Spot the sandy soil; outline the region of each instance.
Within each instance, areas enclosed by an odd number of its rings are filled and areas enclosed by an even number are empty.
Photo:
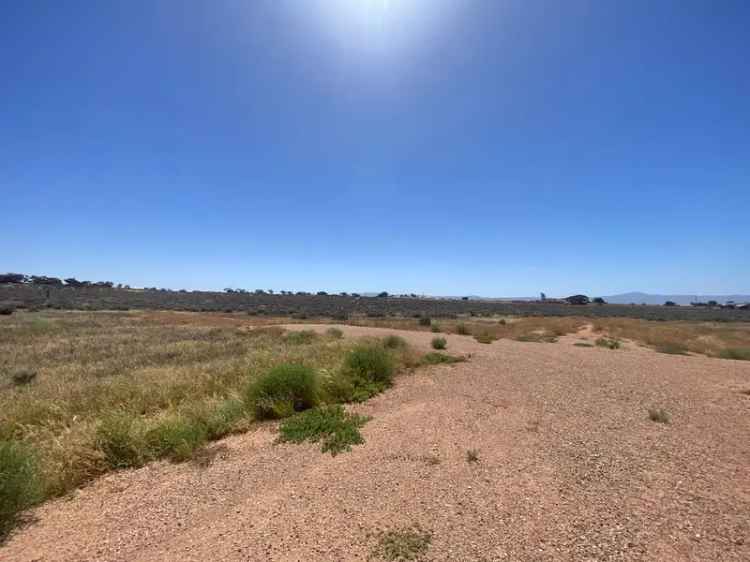
[[[664,355],[635,347],[617,351],[572,346],[573,336],[553,345],[502,340],[486,346],[466,336],[449,335],[448,352],[472,355],[468,363],[424,369],[398,379],[396,387],[356,409],[374,417],[362,430],[367,443],[337,457],[322,454],[316,445],[276,445],[273,424],[214,445],[216,455],[211,465],[159,463],[107,476],[68,498],[47,503],[29,515],[36,520],[20,530],[0,550],[0,560],[133,561],[179,560],[328,561],[367,560],[374,545],[373,531],[418,524],[434,533],[427,560],[437,561],[552,560],[750,560],[750,397],[740,391],[750,389],[750,362]],[[649,407],[664,407],[673,417],[668,426],[648,420]],[[432,333],[401,332],[413,344],[427,350]],[[340,326],[348,336],[395,331]],[[477,449],[480,462],[467,463],[466,450]]]

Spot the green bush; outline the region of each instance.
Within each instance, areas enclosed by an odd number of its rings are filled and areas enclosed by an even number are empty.
[[[435,333],[439,333],[441,332],[441,328],[439,324],[435,323],[434,322],[431,326],[431,332]]]
[[[393,357],[389,354],[387,350],[380,346],[371,344],[359,344],[345,355],[344,366],[347,373],[355,379],[360,379],[367,382],[380,383],[387,385],[391,385],[395,367]]]
[[[246,395],[246,403],[257,419],[273,419],[287,417],[297,412],[314,407],[318,401],[317,377],[314,369],[298,364],[282,364],[273,368],[249,386]]]
[[[474,336],[474,338],[477,342],[485,344],[490,344],[497,339],[489,333],[484,333],[482,334],[478,334]]]
[[[207,439],[211,441],[218,439],[236,430],[237,422],[246,416],[246,410],[245,405],[241,400],[232,398],[223,401],[213,408],[209,410],[205,416],[199,420],[205,426]]]
[[[164,419],[146,433],[146,440],[150,454],[154,458],[168,457],[175,462],[185,461],[192,457],[195,451],[207,441],[207,431],[206,426],[195,419],[190,419],[184,416],[177,416]]]
[[[41,485],[36,458],[26,446],[16,441],[0,441],[0,538],[4,535],[10,528],[19,512],[29,507],[41,499]]]
[[[430,326],[432,322],[431,318],[429,317],[420,317],[419,320],[419,325],[422,326]]]
[[[467,326],[463,323],[459,323],[456,327],[456,333],[460,335],[470,335],[470,331]]]
[[[108,415],[102,419],[96,429],[95,438],[95,447],[102,452],[108,465],[113,469],[139,467],[143,465],[145,461],[146,444],[141,431],[132,415],[123,412],[119,412]]]
[[[383,338],[383,346],[388,349],[402,349],[407,347],[407,343],[401,336],[391,334]]]
[[[621,344],[619,340],[612,338],[604,337],[600,337],[594,342],[597,346],[606,348],[614,350],[620,348]]]
[[[352,445],[364,443],[364,440],[359,430],[370,418],[348,413],[339,404],[312,409],[287,419],[280,426],[280,435],[276,442],[300,443],[307,441],[315,443],[322,442],[322,452],[329,452],[334,456],[339,453],[350,450]]]
[[[319,336],[316,332],[312,330],[304,330],[300,331],[292,331],[287,333],[284,337],[284,341],[289,344],[294,345],[301,345],[310,344]]]
[[[440,350],[446,349],[447,345],[447,341],[445,338],[441,337],[436,337],[432,339],[431,344],[433,348],[433,349]]]

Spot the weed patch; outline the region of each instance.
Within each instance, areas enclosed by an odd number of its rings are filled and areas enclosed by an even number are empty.
[[[431,352],[424,355],[420,358],[420,365],[452,364],[466,361],[466,358],[461,356],[454,356],[447,354],[435,352]]]
[[[620,349],[621,345],[620,341],[616,339],[607,337],[599,337],[595,342],[596,346],[605,348],[613,350]]]
[[[352,445],[363,444],[364,440],[359,430],[370,418],[346,412],[341,405],[330,405],[308,410],[283,421],[280,427],[280,435],[276,442],[301,443],[307,441],[314,443],[322,442],[322,452],[329,452],[334,456],[342,452],[351,450]]]
[[[411,527],[387,531],[378,533],[378,541],[376,546],[372,552],[373,556],[389,562],[397,562],[414,561],[423,559],[427,552],[431,543],[432,538],[432,534],[417,525]]]
[[[437,337],[432,339],[431,344],[432,348],[436,350],[442,350],[446,349],[447,345],[447,341],[445,338],[441,337]]]
[[[36,458],[26,446],[18,442],[12,441],[0,441],[0,540],[9,531],[18,513],[41,499],[41,486]]]
[[[300,331],[292,331],[285,334],[284,337],[285,342],[291,345],[307,345],[313,343],[318,338],[318,334],[312,330],[302,330]]]
[[[729,359],[750,361],[750,348],[728,348],[720,351],[719,353],[719,357],[725,359]]]
[[[331,327],[326,330],[326,334],[329,338],[334,339],[339,339],[343,338],[343,331],[340,329],[335,327]]]

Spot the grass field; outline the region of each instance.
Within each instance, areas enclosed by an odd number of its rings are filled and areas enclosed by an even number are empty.
[[[259,377],[281,364],[301,365],[315,374],[315,400],[336,402],[368,397],[386,387],[389,379],[370,386],[341,380],[340,374],[356,346],[358,353],[383,352],[396,369],[414,365],[416,356],[404,345],[389,350],[387,341],[356,342],[342,338],[339,330],[329,330],[324,336],[306,330],[286,331],[277,327],[262,327],[270,319],[251,319],[244,315],[207,315],[170,312],[113,312],[80,313],[51,311],[36,313],[18,313],[0,320],[0,445],[0,466],[10,466],[27,480],[34,471],[35,490],[17,491],[31,501],[61,495],[112,469],[138,466],[160,457],[187,461],[208,441],[249,428],[255,413],[248,403],[248,390]],[[4,510],[12,512],[18,508],[6,502]]]

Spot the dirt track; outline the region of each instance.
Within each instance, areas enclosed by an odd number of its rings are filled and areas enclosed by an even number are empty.
[[[210,465],[156,463],[141,469],[108,475],[69,498],[48,503],[31,513],[36,520],[17,532],[0,551],[0,560],[65,560],[130,561],[175,560],[332,561],[367,560],[374,543],[372,532],[417,523],[434,534],[427,558],[434,561],[550,560],[750,560],[750,397],[740,391],[750,389],[750,362],[665,355],[634,347],[619,351],[574,347],[570,336],[553,345],[502,340],[486,346],[466,336],[447,336],[449,353],[473,355],[468,363],[427,368],[398,379],[396,387],[356,409],[374,417],[362,430],[367,443],[337,457],[321,454],[317,445],[276,445],[273,424],[215,444],[216,457]],[[648,420],[649,407],[664,407],[672,416],[668,426]],[[426,350],[433,333],[401,332],[413,344]],[[341,326],[348,336],[395,331]],[[478,449],[479,463],[467,463],[466,450]]]

